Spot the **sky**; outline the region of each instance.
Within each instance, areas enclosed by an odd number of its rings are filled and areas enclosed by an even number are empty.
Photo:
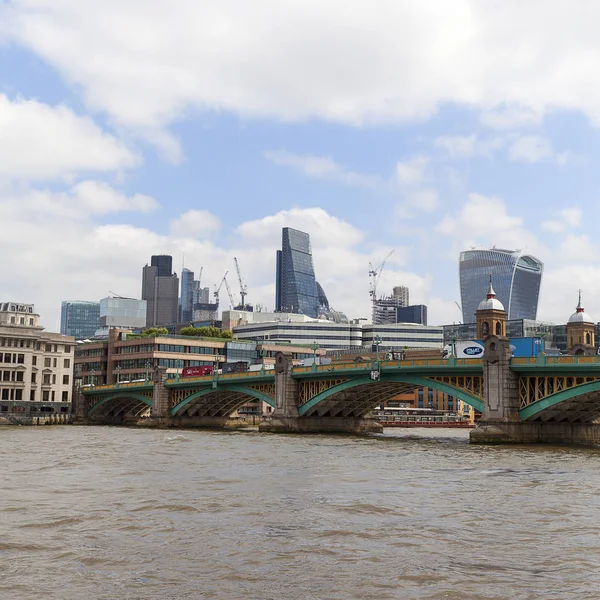
[[[237,256],[250,301],[272,311],[275,300],[275,251],[280,247],[282,226],[310,232],[316,273],[333,307],[353,318],[370,317],[368,264],[378,265],[393,250],[379,281],[378,294],[390,293],[394,285],[409,286],[411,303],[428,305],[429,324],[459,323],[458,255],[462,249],[497,246],[531,253],[545,263],[537,318],[563,324],[575,308],[580,287],[587,312],[600,316],[600,247],[596,225],[600,216],[600,36],[600,2],[581,0],[576,11],[567,0],[452,0],[319,1],[315,0],[102,0],[0,0],[0,300],[34,303],[47,329],[59,329],[61,300],[97,300],[110,294],[140,297],[142,268],[153,254],[171,254],[178,273],[183,263],[213,289],[226,272],[237,302],[239,291],[233,258]]]

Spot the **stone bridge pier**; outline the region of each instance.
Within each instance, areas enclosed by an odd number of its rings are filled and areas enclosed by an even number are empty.
[[[259,431],[263,432],[284,433],[354,433],[358,434],[371,433],[381,433],[383,429],[382,425],[373,419],[365,417],[333,416],[299,416],[299,381],[292,377],[292,371],[293,363],[291,354],[278,352],[276,356],[275,371],[275,407],[271,419],[259,425]]]
[[[542,415],[531,420],[523,419],[520,413],[519,373],[511,369],[511,352],[508,337],[489,336],[484,342],[483,377],[484,387],[483,391],[484,411],[482,418],[470,434],[470,444],[533,444],[540,443],[596,446],[600,445],[600,425],[591,420],[578,421],[582,413],[573,409],[557,414]]]

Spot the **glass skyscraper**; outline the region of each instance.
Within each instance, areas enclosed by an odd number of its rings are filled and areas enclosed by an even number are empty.
[[[313,317],[318,316],[322,306],[328,306],[328,301],[322,289],[316,282],[309,234],[290,228],[282,228],[282,250],[277,251],[276,294],[276,311],[283,312],[298,313]]]
[[[181,308],[180,322],[187,323],[192,322],[193,306],[194,284],[194,272],[186,268],[183,268],[181,276],[181,287],[180,310]]]
[[[509,320],[522,319],[536,320],[540,286],[543,270],[543,263],[535,257],[510,250],[493,248],[488,250],[469,250],[460,253],[459,272],[463,323],[475,323],[475,313],[480,302],[485,297],[491,273],[496,296],[503,304],[507,312]]]
[[[100,303],[91,301],[63,301],[61,305],[61,334],[70,336],[74,336],[76,340],[80,340],[93,337],[98,329],[100,321]]]

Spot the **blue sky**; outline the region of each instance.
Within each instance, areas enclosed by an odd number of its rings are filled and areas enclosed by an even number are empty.
[[[430,324],[460,321],[457,253],[473,245],[518,248],[538,256],[545,264],[538,318],[563,323],[574,309],[581,286],[587,311],[600,315],[600,249],[595,235],[599,209],[600,91],[597,74],[600,45],[592,23],[599,21],[600,9],[589,3],[575,15],[566,3],[477,1],[331,2],[276,0],[172,1],[0,0],[0,235],[2,251],[0,298],[35,303],[47,328],[57,329],[61,299],[99,299],[110,292],[139,297],[142,267],[153,253],[171,253],[179,271],[182,259],[212,287],[227,270],[235,293],[234,256],[238,257],[252,301],[273,309],[275,257],[283,225],[310,232],[317,274],[334,307],[355,318],[369,315],[368,269],[394,250],[380,281],[379,293],[390,293],[393,285],[409,285],[412,302],[428,304]]]

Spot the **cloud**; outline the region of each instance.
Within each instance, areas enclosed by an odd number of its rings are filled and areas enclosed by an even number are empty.
[[[369,189],[376,189],[380,188],[384,185],[382,180],[376,176],[362,174],[351,171],[340,165],[330,157],[310,155],[299,155],[283,150],[276,151],[267,151],[263,154],[268,160],[279,166],[285,166],[290,167],[300,172],[309,177],[319,179],[330,180],[350,186],[354,186]]]
[[[220,220],[210,212],[205,210],[189,210],[176,219],[172,220],[170,226],[170,231],[172,235],[182,237],[211,237],[220,230],[221,226]]]
[[[140,159],[115,137],[104,132],[87,117],[81,117],[65,106],[52,107],[34,100],[10,100],[0,93],[0,176],[33,180],[67,178],[75,174],[91,172],[105,172],[131,168],[139,165]]]
[[[490,157],[505,145],[506,141],[504,137],[496,137],[485,139],[481,139],[476,134],[465,136],[440,136],[434,140],[434,146],[444,150],[449,157],[454,158]]]
[[[550,159],[555,156],[551,141],[547,138],[540,136],[530,135],[528,136],[522,136],[516,139],[511,145],[509,149],[509,156],[510,160],[532,163]]]
[[[569,228],[575,228],[580,227],[583,213],[580,207],[572,207],[571,208],[567,208],[557,211],[558,219],[547,220],[542,222],[541,226],[543,230],[553,233],[560,233]]]
[[[36,53],[57,70],[69,83],[81,89],[88,107],[106,112],[116,123],[152,133],[182,118],[191,110],[231,112],[246,117],[264,117],[287,120],[319,119],[360,126],[367,123],[397,123],[430,117],[444,104],[456,104],[482,111],[482,122],[497,127],[519,126],[540,120],[548,111],[565,110],[580,111],[594,122],[600,123],[600,85],[593,76],[600,42],[592,24],[600,19],[600,5],[589,3],[574,13],[568,3],[479,2],[456,0],[393,2],[344,4],[309,0],[294,4],[265,0],[233,0],[217,5],[207,0],[175,0],[165,3],[138,0],[83,3],[79,0],[40,0],[4,3],[0,9],[0,34]],[[543,8],[544,28],[538,27]]]
[[[419,155],[411,158],[405,161],[399,161],[396,166],[396,177],[400,185],[413,186],[419,185],[422,183],[425,176],[425,171],[430,162],[429,156]]]

